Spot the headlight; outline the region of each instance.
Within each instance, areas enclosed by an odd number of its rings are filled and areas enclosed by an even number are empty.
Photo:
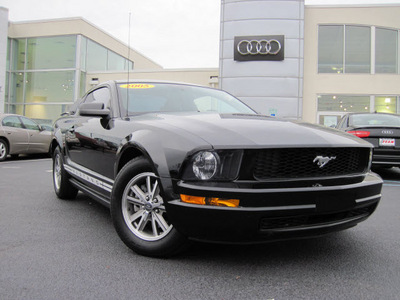
[[[203,180],[207,180],[212,178],[215,174],[217,170],[218,166],[218,157],[215,153],[207,151],[203,151],[196,154],[193,159],[193,162],[192,166],[194,175],[199,179]]]
[[[189,157],[184,164],[182,175],[182,180],[220,180],[224,181],[233,180],[238,177],[239,170],[241,163],[243,151],[241,150],[203,150],[205,151],[200,151]]]

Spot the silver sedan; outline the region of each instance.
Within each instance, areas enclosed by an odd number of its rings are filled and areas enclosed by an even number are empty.
[[[53,135],[52,131],[46,129],[29,118],[23,116],[12,114],[0,114],[0,161],[4,161],[10,153],[11,157],[16,157],[21,154],[49,153],[50,145]]]

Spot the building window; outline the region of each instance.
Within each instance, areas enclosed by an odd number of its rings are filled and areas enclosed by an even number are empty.
[[[81,37],[80,46],[80,69],[84,71],[86,71],[86,67],[87,47],[88,39],[82,36],[79,37]]]
[[[326,25],[322,26],[319,26],[318,39],[318,73],[343,73],[343,53],[344,41],[343,43],[344,35],[344,25]]]
[[[26,68],[27,70],[42,69],[56,69],[75,68],[76,46],[76,36],[59,36],[55,37],[27,38],[27,61]]]
[[[87,45],[87,57],[86,63],[87,71],[106,71],[107,69],[107,49],[100,45],[90,40],[88,40]]]
[[[50,123],[66,110],[76,99],[84,94],[86,87],[86,72],[118,71],[123,72],[129,68],[133,70],[133,62],[118,54],[80,35],[68,35],[62,36],[9,39],[7,49],[5,100],[5,112],[21,114],[34,119],[41,119],[43,123]]]
[[[19,72],[13,72],[11,73],[10,82],[8,93],[10,98],[9,99],[10,103],[22,103],[24,102],[23,98],[24,74],[25,73]]]
[[[108,70],[117,71],[124,71],[125,67],[125,58],[111,51],[108,51]]]
[[[90,40],[87,40],[87,49],[86,60],[83,56],[80,60],[85,62],[86,71],[91,72],[116,71],[120,71],[131,70],[133,69],[133,62],[126,59],[120,55]]]
[[[26,39],[13,39],[11,45],[12,43],[12,50],[13,52],[10,61],[11,59],[11,70],[24,70],[25,66],[26,52]]]
[[[400,113],[400,97],[394,95],[390,96],[374,95],[338,95],[326,94],[324,95],[318,95],[318,122],[323,125],[330,126],[336,125],[341,116],[351,112],[367,112]]]
[[[397,113],[397,97],[395,96],[375,96],[375,112],[392,113]]]
[[[371,31],[370,27],[360,26],[345,26],[345,73],[371,73]]]
[[[380,28],[376,28],[375,39],[375,73],[397,73],[397,67],[398,63],[397,60],[398,38],[398,30],[393,30]]]
[[[344,113],[353,112],[370,112],[370,96],[352,95],[318,95],[318,111],[331,111]]]
[[[398,30],[382,28],[376,28],[373,33],[370,26],[340,25],[320,25],[318,33],[318,73],[371,73],[371,62],[375,61],[375,73],[387,73],[398,74]],[[375,49],[371,49],[371,41],[374,37]]]
[[[25,103],[49,103],[66,102],[72,103],[74,100],[74,87],[75,89],[74,79],[75,71],[54,71],[52,72],[27,72],[26,76],[25,99]]]

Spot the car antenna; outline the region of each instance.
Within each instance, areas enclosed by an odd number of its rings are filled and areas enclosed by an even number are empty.
[[[128,119],[129,111],[129,90],[130,72],[130,53],[131,51],[130,46],[131,28],[131,12],[129,12],[128,32],[128,50],[127,61],[128,59],[127,66],[127,94],[126,99],[127,103],[126,108],[126,114],[125,119]]]

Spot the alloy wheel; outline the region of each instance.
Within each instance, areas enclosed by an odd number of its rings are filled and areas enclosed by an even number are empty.
[[[160,189],[158,179],[154,173],[146,172],[135,176],[127,185],[124,191],[122,199],[122,211],[125,223],[134,235],[146,241],[157,241],[163,238],[171,231],[173,227],[167,220],[163,199],[160,194]]]

